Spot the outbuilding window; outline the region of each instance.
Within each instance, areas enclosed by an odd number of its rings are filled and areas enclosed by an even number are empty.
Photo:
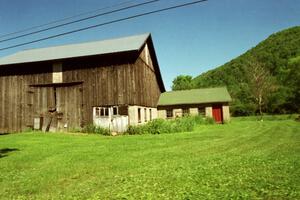
[[[205,116],[205,107],[198,107],[198,115]]]
[[[173,118],[173,110],[171,109],[167,109],[166,112],[167,118]]]
[[[138,123],[141,123],[141,108],[138,108]]]

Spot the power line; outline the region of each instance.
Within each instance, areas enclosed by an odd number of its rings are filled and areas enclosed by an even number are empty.
[[[9,49],[26,45],[42,41],[58,37],[74,33],[90,29],[98,27],[115,23],[123,21],[125,21],[136,18],[161,12],[187,6],[204,2],[209,0],[200,0],[196,1],[183,4],[176,5],[174,6],[156,10],[148,12],[135,15],[123,18],[118,19],[103,23],[74,30],[54,35],[39,39],[28,42],[23,43],[2,48],[0,50],[1,51]]]
[[[48,22],[44,24],[34,26],[19,30],[14,32],[8,33],[1,35],[0,34],[0,38],[3,38],[8,36],[15,35],[19,33],[28,32],[26,31],[32,30],[43,27],[54,24],[65,21],[82,16],[93,13],[103,10],[120,6],[130,3],[135,2],[133,1],[125,1],[127,2],[120,3],[105,7],[90,11],[81,13],[71,16],[56,20]]]
[[[87,17],[69,22],[61,24],[47,28],[24,34],[10,38],[2,40],[0,40],[0,44],[1,43],[8,41],[13,40],[27,36],[32,35],[50,30],[68,25],[84,21],[98,17],[114,13],[126,10],[133,8],[138,7],[156,2],[161,1],[159,0],[152,0],[150,1],[149,1],[133,5],[118,9],[117,9],[110,11]]]

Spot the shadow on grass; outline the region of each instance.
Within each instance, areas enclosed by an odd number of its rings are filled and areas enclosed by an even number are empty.
[[[19,149],[15,148],[4,148],[0,149],[0,158],[2,158],[8,156],[8,153],[15,151],[19,151]]]

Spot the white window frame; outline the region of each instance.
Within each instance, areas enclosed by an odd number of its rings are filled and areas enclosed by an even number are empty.
[[[118,116],[119,114],[119,107],[117,106],[113,106],[111,107],[112,111],[112,116]],[[115,115],[114,110],[115,108],[117,112]]]
[[[96,106],[98,107],[93,107],[93,116],[97,118],[106,118],[110,116],[110,107],[102,107]]]
[[[103,107],[99,106],[95,106],[97,107],[93,107],[93,116],[96,118],[105,118],[115,116],[119,116],[119,107],[117,106],[112,106],[108,107],[102,106]],[[114,112],[116,108],[116,113],[114,113]]]

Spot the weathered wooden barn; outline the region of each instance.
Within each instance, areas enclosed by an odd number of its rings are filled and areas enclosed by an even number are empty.
[[[45,131],[70,130],[79,128],[92,123],[107,127],[114,131],[124,131],[129,124],[134,125],[148,121],[157,117],[157,104],[160,94],[165,90],[150,33],[122,38],[54,47],[26,50],[0,59],[0,132],[17,132],[29,128],[41,129]]]
[[[163,119],[180,117],[186,115],[198,115],[200,114],[207,117],[212,117],[218,123],[222,123],[230,120],[229,106],[229,102],[232,101],[226,87],[222,87],[220,88],[214,88],[194,89],[188,90],[174,91],[162,93],[159,99],[158,106],[158,117]]]

